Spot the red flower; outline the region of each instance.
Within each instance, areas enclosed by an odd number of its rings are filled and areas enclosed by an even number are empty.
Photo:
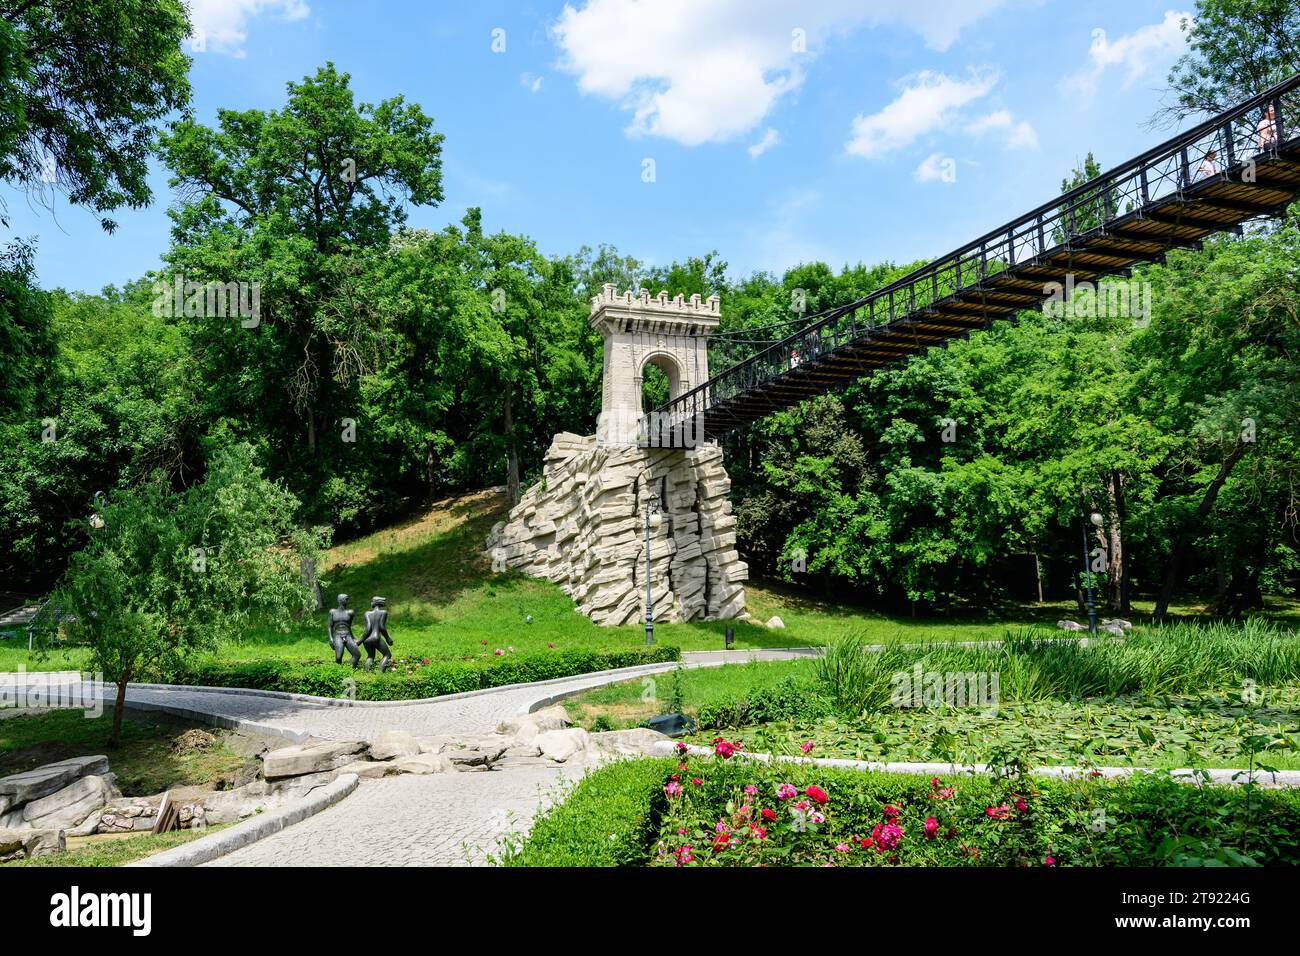
[[[701,786],[703,782],[701,778],[696,777],[692,779],[691,783],[695,786]]]
[[[716,853],[724,850],[729,846],[730,836],[726,833],[718,833],[713,840],[713,851]]]
[[[1019,813],[1023,814],[1027,812],[1027,803],[1022,797],[1018,797],[1015,801],[1015,805]]]
[[[776,820],[777,814],[771,808],[765,808],[761,810],[761,816],[770,822]]]
[[[1050,855],[1045,857],[1043,861],[1043,865],[1048,866],[1054,866],[1056,862],[1054,858]]]
[[[805,794],[821,806],[828,802],[828,795],[820,788],[815,785],[809,785],[805,790]]]
[[[892,805],[885,805],[883,812],[885,819],[891,821],[897,818],[900,813],[900,809]]]
[[[933,840],[937,836],[938,826],[938,821],[932,816],[926,818],[924,825],[924,832],[927,839]]]

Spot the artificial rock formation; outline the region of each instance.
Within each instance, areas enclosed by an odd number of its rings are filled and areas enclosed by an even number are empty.
[[[714,444],[672,449],[638,446],[647,431],[640,412],[643,369],[652,363],[666,373],[673,398],[708,379],[707,337],[720,321],[718,297],[708,299],[621,294],[608,284],[592,301],[591,323],[605,339],[602,408],[596,436],[556,435],[547,453],[542,480],[527,491],[505,521],[494,527],[486,547],[495,571],[511,568],[555,582],[577,601],[578,610],[603,626],[628,624],[643,618],[646,586],[645,519],[648,496],[658,507],[658,521],[650,531],[649,571],[655,621],[677,621],[741,617],[747,568],[735,550],[735,521],[728,498],[730,481],[723,466],[721,449]]]

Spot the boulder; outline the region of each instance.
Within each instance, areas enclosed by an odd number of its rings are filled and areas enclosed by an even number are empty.
[[[26,804],[22,811],[25,825],[38,829],[71,829],[85,821],[94,811],[102,809],[108,802],[120,796],[120,792],[115,787],[113,774],[95,775],[82,777],[61,790]]]
[[[498,735],[466,739],[463,746],[446,748],[441,755],[447,759],[459,769],[475,769],[488,770],[503,755],[511,743],[511,739]]]
[[[1087,626],[1071,620],[1061,620],[1057,622],[1057,628],[1070,632],[1087,631]]]
[[[108,759],[102,755],[72,758],[0,778],[0,814],[63,789],[83,777],[90,775],[106,775],[109,771]]]
[[[355,741],[341,741],[319,740],[278,749],[265,754],[263,758],[263,773],[268,780],[330,771],[352,761],[355,755],[366,749],[366,743]]]
[[[544,756],[556,762],[564,762],[590,747],[591,735],[581,727],[546,731],[537,735],[533,742]]]
[[[436,773],[454,772],[456,768],[447,757],[440,754],[424,753],[416,756],[400,758],[392,764],[398,772],[422,775]]]
[[[422,735],[417,738],[421,748],[421,753],[428,754],[438,754],[454,743],[455,738],[449,735]]]
[[[546,731],[562,729],[571,726],[571,721],[563,705],[556,704],[538,710],[528,715],[528,719],[535,723],[540,731]]]
[[[661,741],[671,740],[666,735],[647,728],[636,728],[632,729],[602,732],[591,735],[591,740],[597,749],[603,752],[624,755],[648,755],[654,753],[654,746]]]
[[[779,616],[773,615],[766,623],[766,628],[783,629],[785,626],[783,621]]]
[[[1132,629],[1133,625],[1129,621],[1122,619],[1106,619],[1101,622],[1102,629],[1108,629],[1112,627],[1117,627],[1125,631]]]
[[[66,837],[63,829],[0,829],[0,862],[9,860],[45,856],[63,852],[66,848]]]
[[[403,757],[419,755],[422,751],[421,743],[412,735],[403,731],[391,730],[380,734],[370,746],[369,752],[372,759],[378,761],[385,761]]]

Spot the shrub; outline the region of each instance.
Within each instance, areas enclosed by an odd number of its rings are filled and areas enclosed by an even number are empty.
[[[805,681],[788,676],[773,684],[757,688],[741,699],[719,698],[701,705],[698,711],[698,722],[703,729],[723,729],[783,720],[802,722],[813,721],[830,713],[832,709],[831,702],[819,693],[818,688]]]
[[[483,662],[439,661],[419,665],[413,672],[368,673],[328,662],[300,662],[280,659],[252,661],[208,660],[191,666],[171,677],[178,684],[250,688],[329,697],[347,697],[350,679],[357,700],[397,700],[420,699],[507,685],[576,676],[597,671],[680,660],[679,648],[660,645],[626,651],[588,651],[578,650],[520,655]]]
[[[542,815],[528,840],[513,850],[512,865],[750,865],[1065,866],[1149,866],[1193,864],[1294,865],[1300,862],[1300,793],[1182,784],[1164,775],[1140,774],[1129,780],[954,777],[946,780],[787,763],[775,765],[731,759],[693,757],[680,766],[670,759],[626,761],[592,772],[565,801]]]
[[[663,785],[675,762],[668,758],[619,761],[585,777],[562,800],[538,817],[525,842],[508,842],[497,862],[507,866],[628,866],[644,864],[648,848],[658,830],[665,803]]]

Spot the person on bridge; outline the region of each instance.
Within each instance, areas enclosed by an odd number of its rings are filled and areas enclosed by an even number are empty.
[[[1217,164],[1217,150],[1211,148],[1206,154],[1199,167],[1194,180],[1198,182],[1217,176],[1220,170]]]
[[[1275,110],[1274,106],[1270,104],[1266,110],[1263,117],[1256,128],[1258,153],[1277,147],[1278,138],[1278,128]]]

